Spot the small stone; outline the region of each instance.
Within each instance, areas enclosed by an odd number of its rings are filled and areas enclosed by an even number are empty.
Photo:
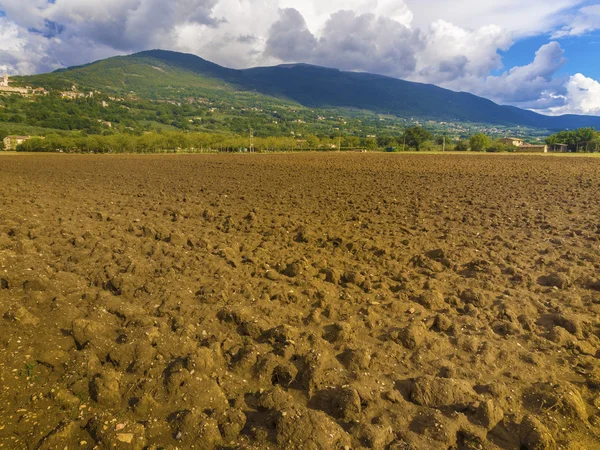
[[[186,244],[187,240],[181,233],[175,232],[170,235],[169,242],[174,245],[181,246]]]
[[[279,279],[278,273],[276,271],[272,270],[267,270],[265,273],[265,278],[269,279],[267,280],[275,281]]]
[[[132,443],[134,438],[134,434],[132,433],[117,433],[116,438],[117,436],[117,440],[124,443],[130,444]]]

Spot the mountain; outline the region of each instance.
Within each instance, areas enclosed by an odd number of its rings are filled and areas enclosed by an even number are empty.
[[[227,69],[192,55],[160,50],[154,50],[139,53],[133,56],[153,58],[191,71],[206,76],[216,77],[246,89],[253,90],[269,95],[291,99],[305,106],[314,108],[335,107],[355,108],[407,117],[415,117],[438,120],[527,126],[537,128],[558,129],[594,126],[600,129],[600,117],[571,115],[559,116],[547,116],[510,106],[501,106],[489,100],[464,92],[456,92],[428,84],[411,82],[385,76],[366,73],[348,72],[306,64],[288,64],[272,67],[265,67],[242,70]]]
[[[86,65],[62,70],[53,73],[21,78],[23,82],[37,85],[66,87],[74,83],[83,88],[123,95],[133,92],[140,97],[151,99],[166,99],[194,92],[209,96],[229,98],[232,102],[248,106],[255,102],[279,102],[312,108],[342,108],[348,110],[363,110],[410,119],[492,124],[507,126],[518,126],[552,130],[593,126],[600,129],[600,117],[570,115],[551,117],[509,106],[501,106],[489,100],[468,93],[451,91],[433,85],[411,82],[375,74],[351,72],[305,64],[294,64],[238,70],[223,67],[193,55],[161,50],[150,50],[128,56],[111,58]]]
[[[266,94],[284,96],[309,107],[346,107],[363,109],[406,117],[414,117],[436,120],[485,123],[505,125],[518,125],[536,128],[557,129],[600,126],[600,117],[571,115],[557,116],[548,116],[510,106],[501,106],[487,99],[463,92],[456,92],[433,85],[413,82],[367,73],[346,72],[314,66],[302,65],[287,65],[282,66],[242,70],[240,83],[244,86],[253,88]]]

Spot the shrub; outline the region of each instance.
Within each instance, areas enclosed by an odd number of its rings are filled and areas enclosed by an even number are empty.
[[[466,141],[460,140],[456,143],[454,150],[455,148],[455,151],[467,151],[469,147],[468,143]]]
[[[514,152],[516,148],[512,145],[503,143],[503,142],[496,141],[491,144],[485,151],[488,152]]]

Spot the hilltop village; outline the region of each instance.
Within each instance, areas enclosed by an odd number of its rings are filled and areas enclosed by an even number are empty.
[[[25,87],[18,87],[10,86],[11,82],[8,75],[4,74],[2,81],[0,81],[0,95],[5,94],[18,94],[23,96],[38,95],[46,95],[48,92],[43,88],[33,88],[29,86]]]
[[[48,95],[49,91],[43,87],[34,88],[30,86],[23,87],[11,86],[11,81],[8,75],[5,73],[0,83],[0,95],[5,95],[18,94],[25,97],[36,95]],[[90,98],[94,96],[94,92],[87,92],[89,93],[80,92],[74,84],[70,90],[62,91],[60,93],[62,97],[67,99]]]

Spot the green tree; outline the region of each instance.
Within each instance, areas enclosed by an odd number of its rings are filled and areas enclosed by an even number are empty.
[[[586,128],[579,128],[576,132],[576,134],[578,142],[588,142],[593,140],[595,136],[595,129],[593,128],[590,127]]]
[[[506,144],[498,140],[499,141],[494,141],[490,143],[487,147],[485,151],[490,152],[514,152],[516,148],[512,145]]]
[[[342,139],[342,148],[356,148],[360,146],[361,144],[361,139],[357,136],[343,136]]]
[[[415,148],[418,152],[425,141],[432,139],[432,134],[427,130],[419,126],[414,126],[416,127],[407,128],[404,133],[404,136],[406,140],[406,144],[410,147]]]
[[[372,138],[365,138],[361,139],[361,147],[363,147],[370,150],[373,150],[377,148],[377,140],[378,139],[370,137]]]
[[[391,136],[378,136],[377,139],[377,146],[380,148],[385,148],[395,146],[396,142],[395,138]]]
[[[573,152],[583,147],[583,149],[591,149],[595,150],[596,144],[600,138],[600,133],[596,132],[594,128],[589,127],[587,128],[580,128],[576,130],[564,130],[549,136],[546,140],[546,144],[551,145],[563,144],[567,146],[568,150]]]
[[[306,137],[306,143],[308,148],[311,149],[318,149],[320,145],[320,141],[318,137],[312,134],[311,134]]]
[[[455,150],[458,151],[467,151],[469,147],[469,143],[463,140],[460,140],[456,142],[455,146]]]
[[[469,143],[471,151],[479,152],[484,151],[491,146],[492,142],[490,137],[482,133],[477,134],[472,136]]]

